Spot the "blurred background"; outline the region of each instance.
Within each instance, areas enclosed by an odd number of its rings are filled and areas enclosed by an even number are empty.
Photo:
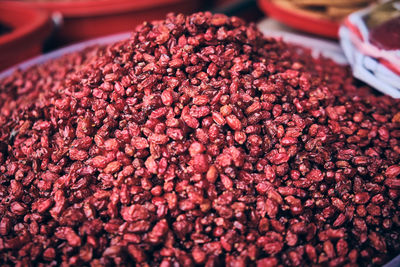
[[[67,45],[102,36],[124,32],[132,31],[137,24],[147,21],[164,18],[167,13],[172,12],[190,13],[204,10],[238,16],[248,21],[259,23],[265,27],[281,31],[306,33],[312,35],[316,35],[333,40],[337,39],[339,26],[344,17],[354,11],[367,6],[374,2],[373,0],[217,0],[22,0],[6,1],[0,0],[0,70],[32,57]]]

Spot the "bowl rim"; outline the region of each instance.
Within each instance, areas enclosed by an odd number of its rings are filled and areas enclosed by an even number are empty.
[[[95,45],[106,45],[125,40],[129,39],[132,33],[133,32],[122,32],[124,33],[119,33],[96,38],[84,41],[63,47],[47,53],[40,55],[34,57],[21,62],[15,64],[3,70],[0,70],[0,79],[4,79],[10,75],[14,72],[20,70],[24,70],[28,69],[33,66],[43,64],[49,61],[54,60],[68,54],[81,51],[86,48]]]

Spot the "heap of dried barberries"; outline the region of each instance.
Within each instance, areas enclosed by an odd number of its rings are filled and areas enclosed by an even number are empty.
[[[367,266],[384,264],[400,252],[400,101],[375,94],[367,87],[357,85],[348,69],[324,58],[313,58],[309,51],[262,35],[252,24],[248,25],[239,19],[205,12],[187,16],[169,14],[166,20],[141,24],[130,39],[106,46],[96,46],[13,74],[0,82],[0,265],[97,266],[128,266],[135,262],[139,266],[283,266]]]

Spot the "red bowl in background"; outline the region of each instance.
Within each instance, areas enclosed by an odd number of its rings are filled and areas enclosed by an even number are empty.
[[[41,54],[44,41],[50,35],[53,25],[49,15],[46,11],[37,9],[23,3],[2,1],[0,5],[0,22],[12,28],[10,32],[0,35],[0,70],[4,69],[28,58]]]
[[[183,12],[185,13],[195,11],[201,2],[200,0],[88,0],[86,1],[56,1],[30,2],[29,4],[33,6],[42,8],[53,13],[57,12],[61,13],[64,21],[56,33],[55,40],[58,45],[70,43],[116,33],[128,31],[132,31],[136,25],[148,21],[164,18],[167,13],[172,12]]]
[[[261,10],[271,17],[285,24],[294,28],[305,32],[336,39],[338,38],[338,32],[340,24],[339,22],[330,20],[326,18],[320,18],[312,15],[305,12],[300,12],[297,10],[292,10],[276,3],[270,0],[258,0],[258,4]]]

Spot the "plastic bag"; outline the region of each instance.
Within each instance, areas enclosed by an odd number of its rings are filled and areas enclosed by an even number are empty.
[[[352,68],[354,76],[380,91],[395,98],[400,98],[400,1],[390,1],[378,6],[371,7],[355,12],[348,16],[339,31],[340,42],[346,56]]]

